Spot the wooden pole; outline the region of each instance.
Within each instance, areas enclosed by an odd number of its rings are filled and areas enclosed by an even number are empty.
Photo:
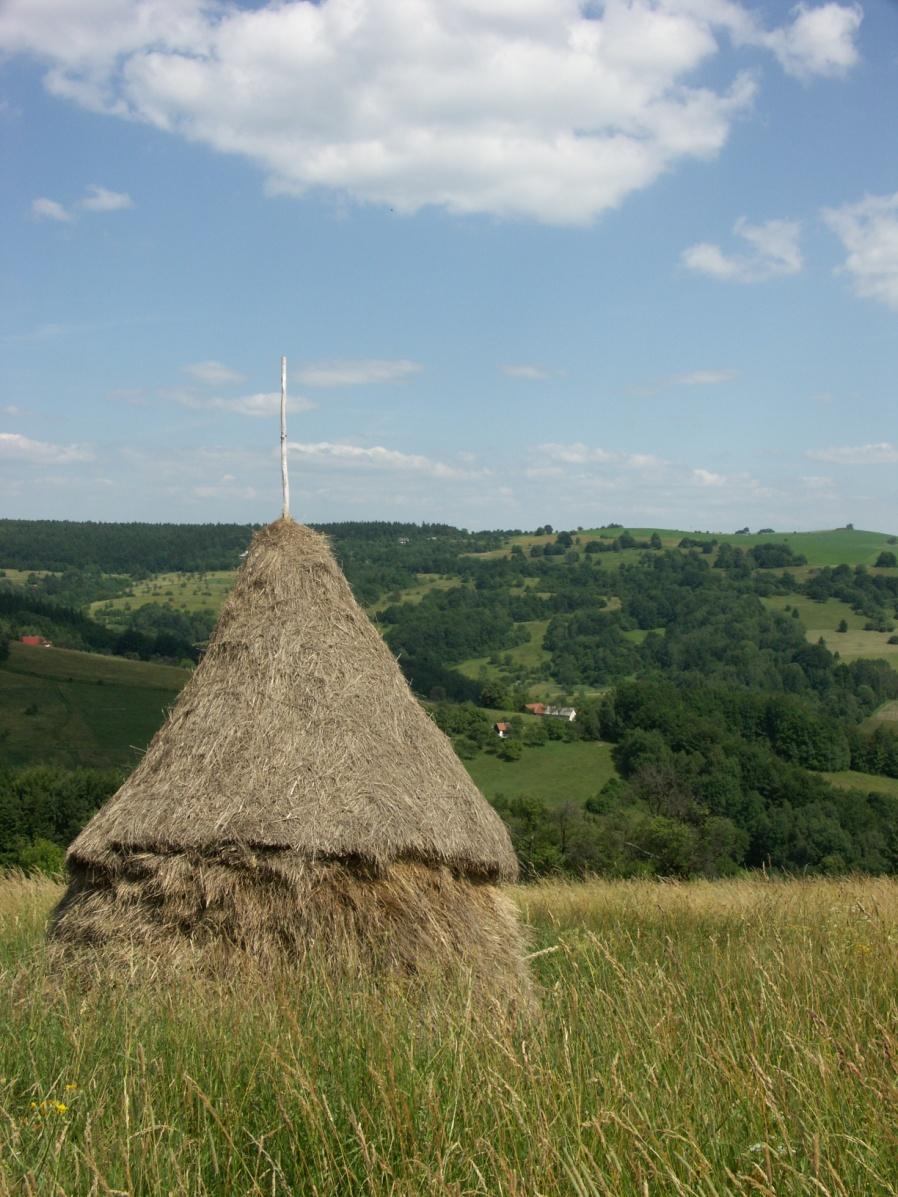
[[[283,502],[282,518],[289,518],[289,486],[287,448],[286,415],[287,385],[287,357],[281,356],[281,390],[280,423],[281,431],[280,435]]]

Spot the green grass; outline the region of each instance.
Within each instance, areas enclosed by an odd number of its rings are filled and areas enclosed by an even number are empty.
[[[53,571],[41,570],[23,570],[7,567],[3,568],[3,577],[0,577],[0,581],[5,580],[16,585],[24,585],[29,576],[33,575],[37,577],[42,577],[50,575]]]
[[[873,712],[864,722],[862,726],[866,730],[873,730],[876,726],[883,725],[892,728],[898,723],[898,700],[893,700],[884,703]]]
[[[254,981],[244,973],[210,982],[186,975],[153,981],[139,968],[94,976],[50,968],[41,945],[44,920],[61,889],[49,881],[0,881],[0,1195],[175,1197],[420,1197],[885,1197],[897,1193],[898,958],[894,949],[898,883],[884,879],[779,882],[755,878],[723,882],[547,884],[511,892],[531,927],[544,1015],[530,1025],[519,1026],[496,1010],[478,1012],[447,986],[425,1010],[403,989],[378,988],[362,979],[337,987],[309,973],[287,981]]]
[[[569,801],[580,803],[597,793],[616,772],[611,757],[611,745],[586,741],[567,743],[557,741],[538,747],[524,747],[522,758],[509,763],[495,756],[482,753],[474,759],[463,762],[475,783],[489,799],[501,793],[508,797],[528,796],[543,799],[547,804],[556,805]]]
[[[533,670],[547,673],[549,655],[541,646],[550,620],[533,620],[516,625],[527,630],[528,641],[512,648],[499,650],[494,654],[503,660],[507,655],[515,665],[521,665]],[[493,674],[501,674],[502,668],[489,665],[489,655],[467,659],[454,667],[470,678],[478,678],[484,669]]]
[[[898,797],[898,779],[850,770],[846,771],[820,774],[834,786],[844,789],[853,789],[886,794]]]
[[[0,757],[12,765],[49,763],[72,767],[133,767],[189,675],[183,669],[59,649],[41,649],[12,643],[10,658],[0,670]]]
[[[234,585],[235,571],[210,571],[206,573],[163,573],[135,583],[128,594],[111,599],[91,603],[87,613],[105,623],[120,621],[125,613],[150,603],[158,603],[186,613],[202,610],[211,610],[217,614]]]
[[[894,552],[897,547],[887,543],[891,534],[857,529],[837,529],[806,532],[776,532],[772,534],[696,533],[658,530],[665,547],[673,547],[683,535],[704,539],[715,538],[722,543],[729,543],[747,548],[761,543],[786,543],[796,552],[806,555],[809,566],[834,566],[842,563],[872,565],[883,548]],[[655,529],[630,529],[631,534],[640,539],[648,538]],[[580,533],[581,537],[586,537],[587,533]]]
[[[428,594],[436,590],[449,590],[463,585],[459,577],[453,575],[447,576],[438,574],[418,573],[416,584],[384,596],[367,610],[374,612],[381,611],[397,602],[417,604]]]
[[[848,662],[859,659],[883,659],[898,667],[898,644],[889,644],[888,639],[894,633],[865,631],[864,627],[867,617],[855,613],[848,604],[833,598],[819,602],[801,595],[789,594],[761,599],[767,608],[785,613],[786,606],[796,609],[805,628],[807,642],[816,643],[822,637],[830,651],[839,653],[842,659]],[[848,624],[848,632],[840,633],[835,630],[842,619]]]

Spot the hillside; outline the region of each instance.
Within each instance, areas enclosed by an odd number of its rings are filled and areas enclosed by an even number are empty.
[[[43,763],[71,767],[133,767],[187,678],[186,670],[81,652],[11,644],[9,658],[0,669],[0,752],[8,764],[15,766]]]
[[[351,524],[333,527],[331,537],[352,586],[477,782],[507,821],[528,874],[550,871],[670,874],[729,873],[742,866],[885,872],[898,869],[898,846],[891,831],[898,816],[898,734],[890,713],[898,701],[898,568],[891,565],[891,536],[850,529],[789,535],[687,533],[654,529],[469,533],[440,525]],[[78,532],[96,562],[91,568],[52,570],[53,527],[30,548],[35,569],[0,576],[0,636],[43,635],[59,647],[29,649],[16,642],[0,673],[0,764],[121,768],[134,763],[188,674],[177,665],[197,659],[235,575],[221,568],[180,571],[162,557],[164,538],[129,525],[125,539],[116,531],[107,559],[104,525]],[[578,710],[574,724],[527,715],[523,706],[536,700],[561,702]],[[176,541],[177,555],[197,555],[204,529],[187,529]],[[41,826],[26,811],[18,821],[26,842]],[[494,724],[508,722],[511,733],[500,742]],[[156,573],[143,568],[151,558],[164,567]],[[13,784],[12,806],[25,800]]]

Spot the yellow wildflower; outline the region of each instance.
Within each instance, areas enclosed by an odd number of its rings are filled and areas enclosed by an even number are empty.
[[[56,1112],[61,1115],[67,1113],[68,1107],[65,1103],[58,1101],[54,1101],[52,1104]]]
[[[64,1089],[68,1092],[73,1092],[78,1089],[78,1085],[75,1083],[67,1083]]]

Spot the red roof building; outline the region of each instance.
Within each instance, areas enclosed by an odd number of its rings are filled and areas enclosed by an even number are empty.
[[[43,637],[38,635],[24,635],[19,638],[21,643],[29,646],[48,647],[52,645]]]

